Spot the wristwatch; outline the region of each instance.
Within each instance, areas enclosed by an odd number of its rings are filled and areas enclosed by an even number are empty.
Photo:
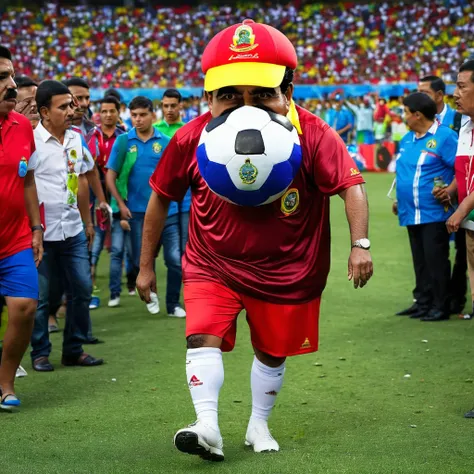
[[[44,227],[41,223],[41,225],[36,225],[31,227],[31,231],[33,232],[39,230],[43,232],[44,232]]]
[[[371,245],[370,240],[366,238],[361,238],[363,239],[356,240],[356,241],[352,243],[352,248],[357,247],[355,248],[360,248],[365,250],[369,250]]]

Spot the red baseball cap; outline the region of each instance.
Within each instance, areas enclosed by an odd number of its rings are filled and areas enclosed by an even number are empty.
[[[269,25],[258,23],[247,19],[241,23],[229,27],[217,34],[209,43],[204,51],[202,58],[202,69],[205,74],[204,90],[211,91],[230,86],[257,86],[274,88],[279,86],[283,79],[286,67],[295,69],[297,65],[297,57],[295,49],[289,39],[282,33]]]

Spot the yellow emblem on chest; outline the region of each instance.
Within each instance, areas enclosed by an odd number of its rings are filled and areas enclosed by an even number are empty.
[[[295,212],[299,206],[299,190],[295,188],[291,188],[285,192],[281,199],[281,210],[284,215],[289,215]]]

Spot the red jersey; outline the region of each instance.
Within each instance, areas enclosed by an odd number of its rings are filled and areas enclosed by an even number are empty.
[[[113,134],[110,136],[105,135],[99,125],[91,131],[90,131],[86,139],[89,150],[94,158],[98,167],[104,175],[106,171],[105,166],[107,163],[113,146],[117,137],[125,132],[116,127]]]
[[[0,138],[0,260],[31,247],[32,235],[28,216],[26,212],[24,194],[24,182],[29,160],[35,150],[35,145],[32,126],[28,119],[19,113],[11,111],[1,126]]]
[[[303,108],[297,107],[302,134],[300,138],[303,156],[300,170],[286,193],[274,203],[257,207],[242,207],[226,202],[211,191],[200,174],[195,153],[203,129],[212,117],[207,113],[179,129],[165,150],[149,183],[157,193],[175,201],[181,201],[190,185],[193,193],[189,225],[189,240],[183,260],[183,281],[217,281],[236,291],[258,299],[281,304],[298,304],[310,301],[320,296],[325,286],[330,266],[329,197],[347,188],[364,182],[340,137],[323,121]]]

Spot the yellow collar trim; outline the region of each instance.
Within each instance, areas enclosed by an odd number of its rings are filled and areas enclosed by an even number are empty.
[[[299,118],[298,113],[296,109],[296,106],[293,100],[291,100],[289,112],[288,111],[287,117],[291,122],[297,130],[298,134],[301,135],[303,134]]]

